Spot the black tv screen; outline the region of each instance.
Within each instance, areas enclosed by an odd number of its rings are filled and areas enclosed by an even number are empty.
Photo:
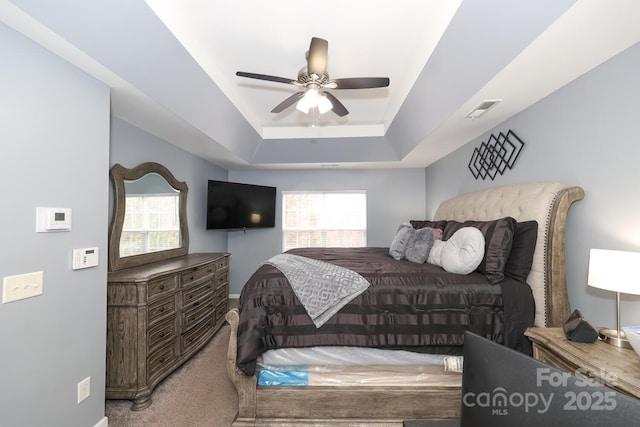
[[[275,227],[276,187],[212,180],[208,180],[207,210],[207,229],[235,229],[254,228]]]

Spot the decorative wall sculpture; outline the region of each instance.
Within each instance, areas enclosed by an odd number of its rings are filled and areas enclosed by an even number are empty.
[[[468,167],[475,179],[488,177],[493,181],[498,173],[502,175],[507,168],[511,169],[524,145],[524,142],[513,132],[509,130],[506,135],[501,132],[497,135],[492,134],[487,142],[482,142],[480,147],[475,148],[471,157]]]

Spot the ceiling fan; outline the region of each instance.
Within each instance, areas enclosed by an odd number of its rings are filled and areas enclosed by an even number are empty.
[[[328,46],[328,42],[322,38],[313,37],[306,55],[307,65],[301,69],[296,80],[274,76],[238,71],[237,76],[269,81],[294,85],[302,89],[289,97],[276,106],[271,112],[279,113],[297,102],[296,108],[306,114],[313,108],[317,107],[321,114],[332,109],[339,117],[346,116],[349,112],[343,104],[326,89],[363,89],[385,87],[389,86],[389,77],[369,77],[330,79],[326,70]]]

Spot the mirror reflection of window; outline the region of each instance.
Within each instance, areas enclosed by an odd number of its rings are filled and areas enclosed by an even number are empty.
[[[126,207],[120,244],[120,256],[124,257],[177,248],[181,247],[179,208],[179,192],[174,189],[159,174],[147,174],[143,178],[125,183],[126,192],[125,203]]]

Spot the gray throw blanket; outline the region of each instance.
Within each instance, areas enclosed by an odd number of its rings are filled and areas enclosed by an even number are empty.
[[[329,263],[301,256],[289,254],[279,254],[262,263],[272,265],[283,273],[291,285],[296,295],[311,318],[316,327],[320,327],[351,300],[361,294],[369,287],[370,283],[359,274],[349,269]]]

